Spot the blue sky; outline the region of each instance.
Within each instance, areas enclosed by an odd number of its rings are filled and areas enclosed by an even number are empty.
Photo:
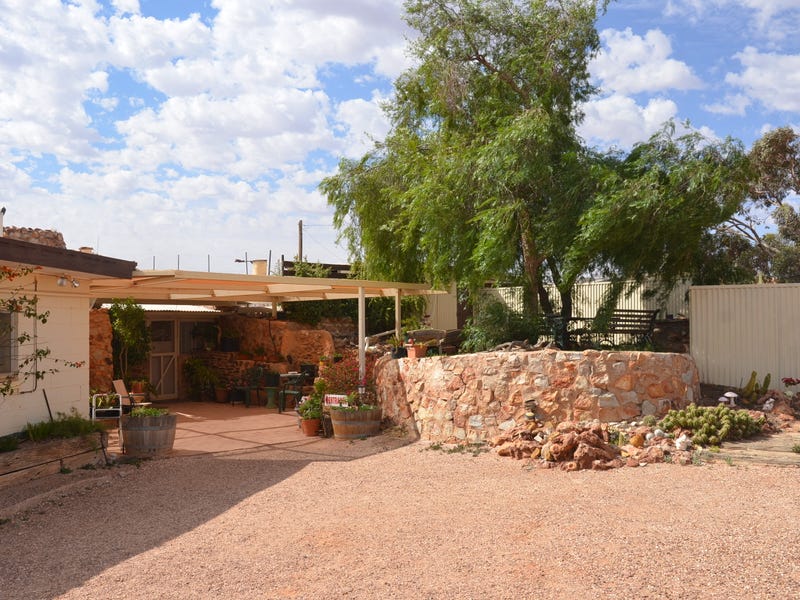
[[[206,0],[193,2],[164,0],[0,0],[0,171],[6,225],[59,229],[70,248],[94,246],[101,254],[138,261],[140,268],[208,269],[224,272],[244,271],[237,258],[294,257],[298,248],[298,221],[304,222],[304,255],[311,261],[346,262],[346,250],[337,243],[330,210],[315,186],[333,171],[340,156],[358,157],[388,130],[379,103],[392,94],[392,81],[410,65],[404,51],[411,33],[403,23],[401,0]],[[586,104],[581,133],[592,146],[626,148],[645,139],[667,119],[686,120],[709,136],[736,136],[749,147],[762,133],[780,125],[800,126],[800,0],[623,0],[613,3],[598,24],[604,49],[590,67],[600,93]]]

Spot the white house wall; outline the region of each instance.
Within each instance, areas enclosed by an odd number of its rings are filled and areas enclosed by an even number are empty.
[[[59,413],[69,413],[73,407],[86,417],[88,412],[89,386],[89,299],[80,288],[55,286],[55,278],[38,276],[36,281],[40,312],[49,311],[49,317],[46,323],[37,325],[38,347],[51,349],[50,358],[43,362],[39,370],[56,368],[59,372],[46,375],[44,379],[37,382],[32,378],[23,384],[19,393],[0,398],[0,436],[22,431],[27,424],[47,420],[49,416],[43,393],[45,390],[54,417]],[[54,363],[52,358],[83,363],[77,368]],[[25,287],[28,297],[34,292],[33,278],[27,278]],[[31,322],[20,319],[20,329],[30,331]],[[5,281],[0,292],[19,285],[19,281],[10,284]],[[30,348],[19,350],[22,357],[30,352]]]
[[[800,377],[800,284],[763,284],[730,286],[697,286],[691,288],[691,314],[690,319],[691,351],[700,372],[701,382],[741,388],[746,383],[752,372],[756,370],[760,383],[768,372],[772,377],[771,388],[782,389],[781,377]]]

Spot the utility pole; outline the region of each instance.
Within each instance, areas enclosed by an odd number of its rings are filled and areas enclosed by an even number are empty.
[[[299,240],[297,262],[303,262],[303,221],[299,219],[298,228],[298,242]]]

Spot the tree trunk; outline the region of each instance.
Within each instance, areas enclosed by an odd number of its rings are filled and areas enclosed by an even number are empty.
[[[531,312],[536,315],[539,311],[539,306],[538,285],[540,281],[539,271],[540,267],[544,260],[544,257],[538,254],[530,223],[530,215],[525,211],[520,211],[519,217],[520,223],[520,239],[522,248],[523,264],[524,271],[529,283],[531,306]]]

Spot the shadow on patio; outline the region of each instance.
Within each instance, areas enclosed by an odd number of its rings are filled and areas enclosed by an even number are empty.
[[[159,548],[172,539],[183,535],[202,536],[203,525],[216,518],[230,519],[256,509],[251,498],[281,483],[313,463],[349,461],[401,447],[413,440],[387,434],[363,440],[347,441],[302,436],[294,410],[279,415],[262,408],[205,403],[170,403],[169,410],[180,415],[172,457],[112,467],[90,486],[62,493],[2,525],[2,535],[25,535],[28,556],[6,554],[0,557],[0,574],[6,597],[51,597],[60,595],[108,569]],[[288,497],[283,512],[263,514],[265,520],[290,518],[294,502]],[[57,578],[42,577],[41,565],[62,574]]]

